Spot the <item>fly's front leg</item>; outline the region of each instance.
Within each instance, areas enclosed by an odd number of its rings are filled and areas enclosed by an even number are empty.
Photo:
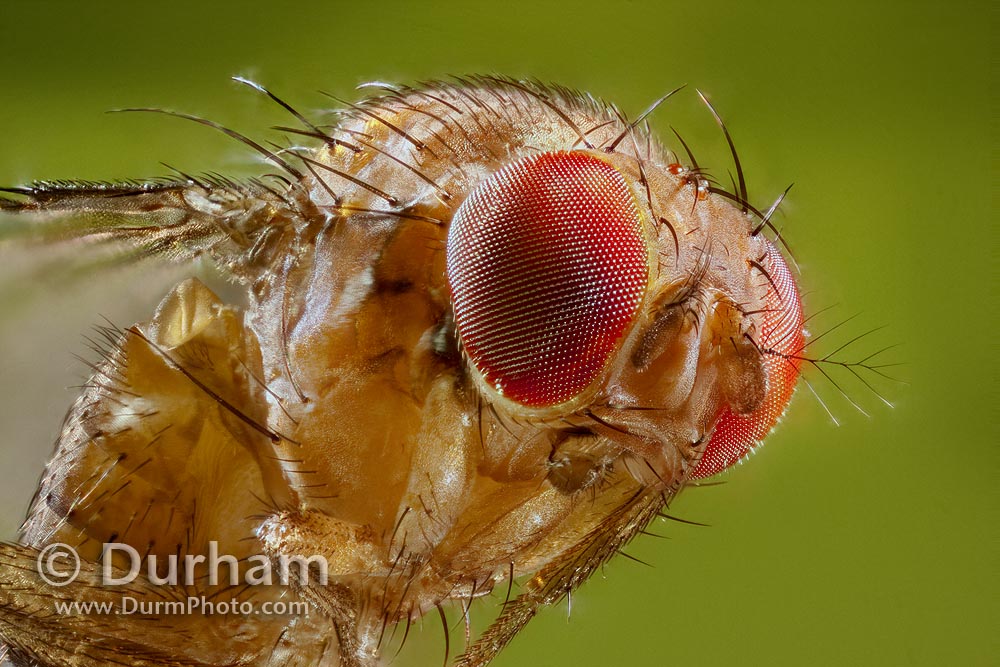
[[[581,538],[560,553],[525,584],[523,593],[517,598],[505,604],[502,613],[472,647],[456,661],[456,667],[482,667],[490,663],[496,656],[535,615],[541,607],[558,602],[580,585],[649,523],[663,506],[663,498],[656,492],[644,488],[633,494]]]

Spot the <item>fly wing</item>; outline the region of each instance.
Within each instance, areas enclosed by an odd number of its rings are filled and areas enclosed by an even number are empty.
[[[98,183],[80,181],[38,182],[26,187],[0,188],[8,197],[0,197],[0,245],[13,243],[68,248],[76,259],[68,264],[63,257],[58,261],[64,273],[94,268],[88,259],[98,258],[102,263],[128,262],[153,257],[182,261],[206,254],[238,278],[249,278],[250,266],[266,265],[284,230],[295,217],[295,205],[287,195],[255,178],[241,183],[220,177],[205,179],[187,177],[183,180],[160,179],[146,182]]]
[[[142,664],[151,667],[212,667],[219,663],[202,661],[190,654],[191,635],[182,631],[183,616],[120,615],[109,610],[121,610],[124,595],[147,604],[156,602],[187,604],[180,590],[153,587],[139,579],[124,592],[101,585],[101,567],[94,563],[83,563],[76,580],[65,586],[53,586],[43,581],[36,571],[36,562],[45,553],[31,547],[3,544],[0,548],[0,629],[15,664],[55,667],[102,667],[106,665]],[[244,619],[237,616],[214,616],[209,623],[236,636]],[[88,606],[78,608],[71,605],[83,603]]]
[[[192,600],[183,589],[151,585],[142,576],[123,590],[102,585],[101,567],[91,562],[82,563],[78,577],[66,586],[53,586],[43,581],[36,570],[39,557],[46,557],[36,548],[0,543],[0,632],[9,645],[0,647],[0,665],[10,658],[14,665],[37,667],[98,667],[136,665],[147,667],[233,667],[240,664],[264,667],[333,667],[341,664],[336,642],[330,640],[330,627],[306,617],[286,621],[270,617],[247,617],[237,614],[188,615],[178,610],[187,608]],[[157,605],[174,612],[156,615],[135,610]],[[100,612],[99,609],[130,610],[128,614]],[[220,600],[246,599],[229,593]]]

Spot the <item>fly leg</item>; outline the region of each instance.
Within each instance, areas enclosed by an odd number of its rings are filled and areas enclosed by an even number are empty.
[[[653,519],[663,506],[663,499],[658,493],[646,489],[639,491],[607,516],[580,540],[566,549],[527,582],[521,595],[507,603],[500,615],[468,651],[457,659],[455,667],[482,667],[490,663],[543,606],[558,602],[580,585],[604,563],[615,554]]]

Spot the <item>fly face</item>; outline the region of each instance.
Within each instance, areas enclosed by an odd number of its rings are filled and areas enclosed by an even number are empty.
[[[770,429],[785,408],[797,380],[799,363],[794,357],[803,344],[801,308],[796,286],[784,259],[771,242],[755,234],[749,220],[724,202],[711,201],[675,166],[651,163],[651,157],[595,150],[538,153],[509,164],[478,186],[456,211],[448,234],[447,265],[457,330],[477,386],[493,407],[517,420],[572,421],[576,427],[605,436],[647,462],[660,461],[657,473],[668,479],[679,462],[696,478],[713,475],[743,457]],[[665,451],[690,447],[690,457],[664,462]]]
[[[180,261],[207,253],[247,291],[246,309],[227,304],[194,279],[168,293],[150,321],[121,330],[104,328],[104,358],[69,417],[24,529],[23,546],[0,551],[0,632],[16,662],[49,666],[125,664],[382,665],[391,628],[525,581],[492,626],[457,659],[461,666],[485,665],[543,607],[565,597],[645,526],[687,482],[715,474],[748,454],[782,414],[798,378],[804,324],[796,284],[778,248],[761,233],[769,219],[748,203],[744,187],[731,194],[712,186],[696,162],[684,167],[635,122],[587,96],[501,78],[474,79],[390,89],[342,111],[332,126],[315,124],[254,83],[293,114],[317,148],[275,150],[202,119],[262,154],[278,172],[245,182],[184,174],[144,185],[43,184],[19,189],[3,207],[34,222],[30,236],[81,245],[113,243]],[[124,544],[155,565],[134,578],[128,592],[140,600],[232,594],[239,603],[304,602],[313,613],[307,615],[201,615],[179,619],[155,610],[140,618],[110,614],[81,636],[72,617],[41,614],[47,605],[114,601],[122,592],[100,583],[108,543]],[[186,588],[162,572],[169,559],[210,553],[276,566],[291,559],[323,563],[324,581],[300,578],[265,587],[201,578]],[[55,543],[72,544],[81,558],[80,578],[59,587],[39,580],[33,565],[40,551]],[[111,563],[127,571],[132,563],[117,550]]]

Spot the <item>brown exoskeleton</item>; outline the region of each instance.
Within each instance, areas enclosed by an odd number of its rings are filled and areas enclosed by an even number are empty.
[[[296,130],[319,147],[272,150],[216,125],[264,155],[281,173],[243,182],[185,175],[145,184],[48,184],[13,189],[3,208],[33,221],[35,236],[75,244],[122,243],[181,261],[205,252],[247,290],[247,307],[230,306],[193,278],[175,286],[149,321],[121,330],[106,328],[107,353],[70,413],[17,545],[0,546],[0,634],[15,664],[56,667],[109,665],[379,665],[386,629],[525,581],[491,627],[457,659],[466,667],[487,664],[542,607],[563,598],[642,529],[686,484],[734,464],[765,436],[785,408],[798,376],[804,329],[796,285],[778,249],[761,233],[769,218],[748,203],[742,181],[734,194],[712,186],[696,163],[685,165],[612,107],[567,90],[499,78],[475,78],[415,87],[387,87],[373,98],[345,109],[334,126],[317,126],[274,97],[303,124]],[[212,548],[246,561],[321,556],[330,578],[259,587],[201,578],[188,586],[155,583],[161,570],[143,571],[124,591],[149,603],[197,595],[246,601],[306,600],[313,613],[292,615],[55,614],[53,604],[117,601],[124,589],[102,585],[102,555],[108,542],[129,545],[145,557],[204,555]],[[58,542],[73,546],[82,558],[80,576],[64,586],[43,582],[35,566],[41,549]]]

